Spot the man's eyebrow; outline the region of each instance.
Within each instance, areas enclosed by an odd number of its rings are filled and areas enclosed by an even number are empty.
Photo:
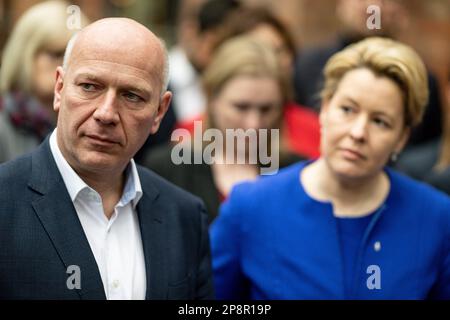
[[[118,87],[120,90],[125,91],[135,92],[142,95],[146,97],[150,97],[152,94],[152,90],[144,86],[137,83],[132,83],[134,84],[120,84]],[[89,73],[83,73],[85,72],[78,74],[75,76],[75,80],[84,79],[86,79],[97,82],[101,82],[101,77],[99,77],[93,74]]]
[[[75,79],[83,78],[87,78],[87,79],[95,81],[99,81],[99,78],[95,75],[88,73],[80,73],[75,76]]]
[[[135,92],[141,95],[143,95],[147,97],[150,97],[152,93],[151,89],[147,88],[144,87],[138,84],[135,84],[131,85],[119,85],[119,89],[125,91]]]

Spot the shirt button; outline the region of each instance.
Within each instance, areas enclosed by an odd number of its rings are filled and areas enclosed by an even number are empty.
[[[378,252],[381,250],[381,243],[378,241],[377,240],[374,244],[374,249],[377,253]]]
[[[120,285],[120,281],[118,280],[114,280],[112,283],[112,287],[115,289],[117,289]]]

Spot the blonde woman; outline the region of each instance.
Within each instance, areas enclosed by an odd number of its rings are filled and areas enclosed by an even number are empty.
[[[226,41],[218,50],[203,75],[203,84],[207,99],[207,116],[201,124],[201,132],[194,132],[192,136],[201,135],[208,129],[218,132],[224,137],[222,147],[214,155],[215,159],[210,161],[203,157],[205,148],[213,141],[189,141],[189,163],[174,163],[172,156],[173,146],[167,146],[157,150],[151,150],[144,162],[145,165],[170,181],[200,197],[206,204],[211,221],[216,217],[220,203],[227,197],[233,185],[239,182],[256,179],[261,172],[261,165],[271,166],[271,164],[259,161],[251,163],[249,156],[249,142],[243,150],[233,149],[235,161],[227,161],[225,152],[230,141],[225,139],[227,129],[241,129],[245,131],[254,129],[258,135],[263,130],[280,129],[283,115],[283,107],[289,97],[289,84],[272,49],[247,36],[240,36]],[[283,145],[277,140],[267,136],[267,145],[258,142],[258,149],[253,151],[255,156],[266,153],[277,157],[279,166],[282,167],[299,160],[298,156],[285,151]],[[238,163],[238,156],[242,157],[244,163]],[[194,158],[201,159],[200,163],[194,163]],[[274,146],[270,141],[275,141]]]
[[[410,47],[388,39],[369,38],[346,48],[331,57],[324,70],[325,82],[322,93],[323,103],[320,114],[321,132],[321,157],[315,161],[302,162],[285,169],[275,176],[236,186],[211,228],[211,238],[216,291],[218,298],[287,299],[450,299],[450,200],[447,196],[424,184],[415,181],[384,166],[390,158],[395,158],[407,141],[411,129],[421,121],[428,94],[425,68],[419,57]]]
[[[16,24],[5,46],[0,71],[0,163],[10,160],[35,148],[53,128],[56,122],[56,114],[52,111],[53,97],[53,91],[57,66],[62,65],[65,46],[71,37],[77,30],[68,28],[69,11],[68,10],[69,4],[63,1],[45,1],[30,8],[22,15]],[[80,14],[80,28],[87,25],[88,21],[84,15]]]

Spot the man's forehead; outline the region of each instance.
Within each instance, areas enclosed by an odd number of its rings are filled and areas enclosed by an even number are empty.
[[[135,73],[144,78],[148,78],[160,82],[163,80],[166,55],[162,43],[150,30],[136,22],[128,19],[122,19],[111,18],[101,20],[84,29],[77,35],[70,56],[68,57],[67,70],[72,71],[87,65],[91,67],[97,64],[110,67],[112,72],[117,72],[124,69],[130,74]]]
[[[155,81],[159,80],[156,72],[149,72],[135,66],[110,61],[91,59],[82,59],[84,60],[75,61],[69,68],[68,72],[75,78],[79,78],[81,77],[94,80],[115,81],[133,82],[140,83],[144,82],[150,85],[155,85]]]
[[[164,63],[164,50],[160,41],[153,33],[145,27],[135,22],[128,19],[105,19],[89,26],[81,31],[78,35],[74,44],[72,52],[74,56],[80,56],[84,58],[100,60],[106,60],[114,62],[122,62],[129,65],[137,65],[141,68],[144,69],[150,65]]]
[[[117,72],[134,73],[143,78],[158,79],[162,79],[163,61],[156,53],[148,52],[147,54],[143,53],[140,54],[120,49],[106,50],[96,47],[81,47],[80,49],[73,52],[69,61],[68,67],[69,71],[86,67],[98,69],[103,68],[108,68],[112,72]]]

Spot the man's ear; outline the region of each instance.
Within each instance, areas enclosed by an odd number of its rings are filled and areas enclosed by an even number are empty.
[[[150,134],[155,134],[158,130],[162,120],[167,111],[170,104],[172,98],[172,94],[170,91],[166,91],[161,98],[160,101],[156,116],[153,122],[152,126],[150,130]]]
[[[59,112],[61,105],[61,95],[64,84],[64,73],[63,69],[60,65],[56,70],[56,81],[54,89],[54,97],[53,108],[55,112]]]

